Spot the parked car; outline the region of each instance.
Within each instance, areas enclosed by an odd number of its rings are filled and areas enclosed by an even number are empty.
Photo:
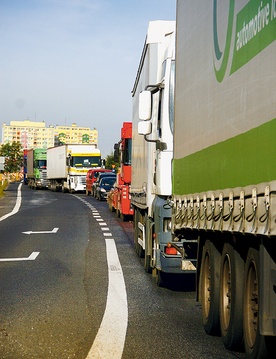
[[[105,173],[112,173],[112,170],[108,169],[99,168],[97,169],[91,169],[87,172],[86,179],[86,195],[93,194],[93,184],[97,179],[100,174]]]
[[[96,194],[95,196],[97,200],[106,200],[108,192],[110,191],[114,184],[116,180],[116,176],[103,176],[100,180],[97,187],[96,188]]]
[[[101,174],[100,172],[98,176],[92,185],[92,187],[91,192],[92,196],[96,197],[96,190],[98,186],[100,181],[102,178],[107,176],[116,179],[116,174],[113,172],[102,172]]]

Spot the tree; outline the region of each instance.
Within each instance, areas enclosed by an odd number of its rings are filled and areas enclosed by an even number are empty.
[[[0,156],[4,156],[5,157],[5,161],[4,168],[5,172],[11,173],[18,172],[21,168],[23,165],[23,149],[20,143],[18,142],[12,142],[11,144],[9,143],[3,144],[0,148]]]
[[[111,154],[106,156],[106,162],[105,167],[108,169],[113,169],[117,170],[120,166],[119,162],[115,162],[114,159],[114,155],[111,151]]]

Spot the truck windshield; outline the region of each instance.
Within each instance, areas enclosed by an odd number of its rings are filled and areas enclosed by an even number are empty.
[[[34,161],[34,167],[41,169],[46,169],[47,167],[47,161],[45,160],[38,160]]]
[[[76,167],[100,167],[101,163],[101,157],[99,156],[73,156],[71,160],[71,166]]]

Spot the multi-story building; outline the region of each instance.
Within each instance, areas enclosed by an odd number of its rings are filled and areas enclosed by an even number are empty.
[[[75,123],[70,126],[52,126],[46,127],[45,122],[37,122],[26,120],[24,121],[11,121],[9,126],[5,122],[2,127],[2,143],[4,144],[10,142],[21,142],[23,149],[38,148],[47,148],[63,144],[82,144],[80,143],[98,144],[98,132],[94,127],[93,131],[86,127],[78,127]]]
[[[57,143],[76,144],[86,143],[89,144],[98,144],[98,131],[94,128],[92,131],[90,128],[86,127],[79,127],[74,123],[70,126],[57,126],[55,127],[56,133],[55,145],[59,144]]]

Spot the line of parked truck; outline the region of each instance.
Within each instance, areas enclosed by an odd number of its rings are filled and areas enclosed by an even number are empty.
[[[185,273],[180,280],[184,282],[187,275],[196,272],[197,300],[202,304],[202,318],[205,331],[209,334],[220,334],[226,349],[233,350],[244,348],[248,358],[272,358],[276,331],[276,167],[274,163],[276,152],[276,66],[276,0],[250,0],[212,1],[178,0],[177,4],[176,23],[172,21],[150,21],[133,89],[131,200],[134,213],[134,241],[137,254],[143,258],[146,271],[153,271],[159,285],[163,284],[167,274]]]
[[[226,348],[230,350],[245,349],[248,359],[271,358],[276,332],[276,168],[274,161],[276,150],[276,105],[275,101],[276,77],[276,0],[231,0],[227,2],[210,1],[178,0],[176,21],[152,21],[149,25],[132,92],[133,104],[132,122],[124,122],[121,131],[121,139],[114,147],[114,156],[120,158],[120,170],[113,177],[114,184],[111,190],[103,192],[110,209],[123,219],[133,218],[135,252],[143,259],[146,272],[152,272],[158,285],[164,285],[170,276],[176,274],[184,282],[187,275],[196,274],[196,295],[202,306],[202,319],[205,331],[209,334],[220,334]],[[59,154],[65,169],[61,176],[49,176],[51,188],[66,190],[79,189],[80,181],[75,177],[91,162],[88,155],[80,161],[72,161],[76,153],[72,148],[70,154],[65,151]],[[94,170],[87,172],[86,193],[96,196]],[[51,149],[47,167],[51,168]],[[74,170],[68,174],[69,161]],[[100,161],[92,162],[99,167]]]

